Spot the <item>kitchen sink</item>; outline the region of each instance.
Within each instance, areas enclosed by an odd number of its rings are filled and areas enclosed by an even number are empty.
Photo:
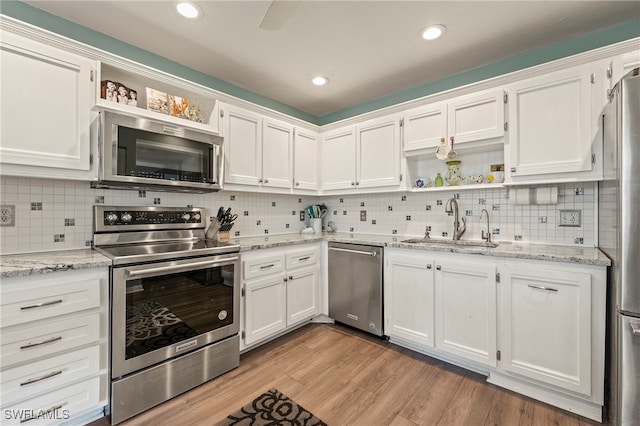
[[[483,241],[461,240],[428,239],[422,238],[415,238],[400,241],[403,243],[419,244],[428,245],[444,245],[448,246],[469,247],[480,247],[493,248],[498,247],[498,243]]]

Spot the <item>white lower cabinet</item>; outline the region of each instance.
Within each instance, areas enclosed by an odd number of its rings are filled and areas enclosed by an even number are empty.
[[[604,403],[604,354],[606,314],[606,267],[578,264],[469,255],[390,248],[385,250],[384,296],[385,332],[391,342],[488,375],[489,382],[600,422]]]
[[[496,266],[486,261],[470,260],[463,256],[449,257],[436,260],[435,285],[436,348],[441,350],[487,366],[496,367],[496,322],[497,312],[496,289]]]
[[[385,334],[393,340],[399,339],[410,345],[418,345],[428,347],[434,347],[434,273],[433,260],[424,254],[406,250],[386,250],[385,254],[384,287],[384,300]]]
[[[508,267],[503,274],[504,284],[501,289],[501,366],[504,370],[586,395],[591,395],[591,275],[587,273],[517,267]]]
[[[243,302],[241,306],[241,327],[242,333],[241,350],[276,336],[288,329],[314,317],[319,314],[320,256],[320,247],[318,243],[288,248],[275,248],[242,253],[243,271]]]
[[[9,424],[18,424],[27,421],[31,424],[46,424],[79,423],[101,416],[103,408],[108,404],[108,290],[109,280],[107,268],[58,272],[40,275],[5,278],[0,287],[1,322],[0,327],[0,380],[2,419]]]

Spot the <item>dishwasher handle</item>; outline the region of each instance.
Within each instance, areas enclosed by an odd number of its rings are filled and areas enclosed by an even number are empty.
[[[330,252],[331,251],[335,251],[348,253],[369,256],[374,257],[378,256],[376,251],[369,251],[359,250],[349,249],[334,247],[329,247]]]

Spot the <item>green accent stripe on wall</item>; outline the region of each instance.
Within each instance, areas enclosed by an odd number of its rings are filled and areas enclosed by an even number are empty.
[[[324,125],[397,104],[494,77],[591,50],[640,36],[640,19],[635,19],[630,21],[576,37],[569,40],[529,52],[524,53],[484,66],[463,72],[432,82],[422,85],[385,97],[338,111],[319,117],[319,124]]]
[[[16,0],[0,0],[0,13],[106,51],[180,77],[247,101],[317,125],[324,125],[397,104],[519,70],[640,36],[640,19],[636,19],[577,37],[533,51],[524,53],[487,65],[463,72],[381,98],[318,117],[295,108],[167,59],[161,56],[128,44],[114,38],[66,20]]]
[[[46,12],[19,1],[11,0],[0,0],[0,13],[80,42],[151,67],[253,103],[314,124],[318,123],[318,117],[307,113],[282,103],[180,64],[148,51],[123,42],[114,38]]]

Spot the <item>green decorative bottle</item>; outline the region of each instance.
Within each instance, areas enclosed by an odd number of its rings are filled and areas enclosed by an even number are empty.
[[[434,182],[435,187],[442,187],[443,185],[443,179],[440,174],[441,173],[437,173],[437,175]]]

